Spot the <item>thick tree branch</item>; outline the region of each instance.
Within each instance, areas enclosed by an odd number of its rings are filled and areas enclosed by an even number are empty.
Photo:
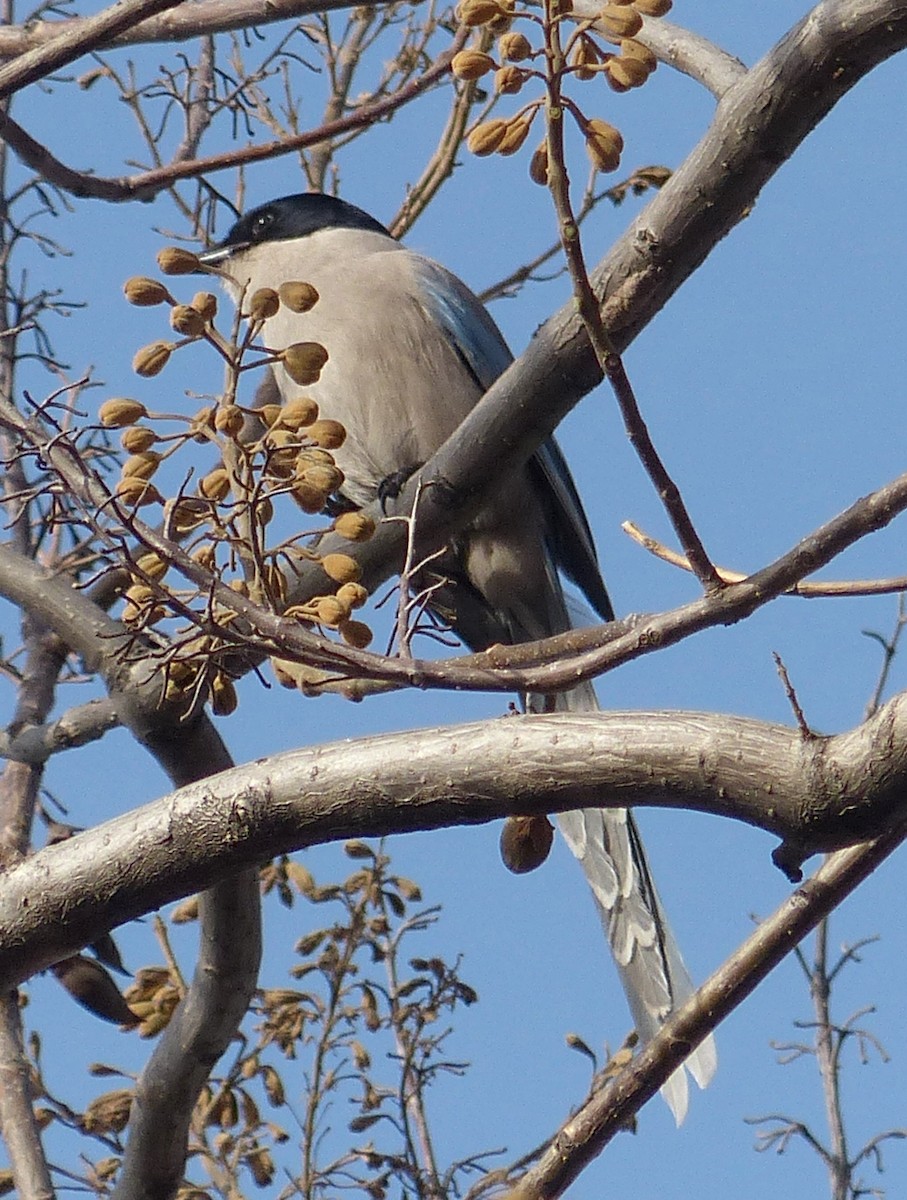
[[[700,83],[719,99],[742,79],[747,69],[740,60],[700,35],[660,18],[646,18],[640,39],[650,47],[660,60]],[[594,16],[597,10],[585,0],[574,6],[574,14]]]
[[[96,15],[79,22],[78,28],[67,28],[42,45],[21,54],[12,62],[0,67],[0,99],[4,99],[17,90],[45,77],[148,17],[177,6],[183,0],[118,0],[115,4]]]
[[[107,929],[281,852],[335,840],[491,821],[512,813],[550,812],[591,805],[681,807],[735,817],[784,837],[789,869],[797,858],[873,836],[903,818],[907,762],[907,694],[901,694],[855,730],[831,737],[803,738],[798,731],[739,718],[681,713],[624,713],[536,715],[351,741],[294,751],[209,778],[35,855],[0,880],[0,979],[7,987],[91,941]]]
[[[93,700],[69,709],[56,719],[45,724],[27,724],[13,733],[9,730],[0,730],[0,757],[23,763],[36,765],[43,763],[54,754],[99,740],[106,732],[120,724],[115,705],[109,698]]]
[[[139,23],[113,34],[109,30],[102,40],[94,33],[91,40],[91,50],[142,44],[186,41],[193,38],[265,26],[314,14],[354,7],[351,0],[196,0],[190,4],[179,4],[171,11],[144,18]],[[86,26],[95,18],[71,17],[53,21],[37,21],[0,28],[0,58],[12,58],[44,47],[50,42],[55,42],[64,34],[74,38],[84,38]]]

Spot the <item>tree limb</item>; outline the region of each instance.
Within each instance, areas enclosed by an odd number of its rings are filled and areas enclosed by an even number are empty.
[[[903,819],[907,758],[907,693],[902,693],[857,728],[839,735],[804,739],[798,731],[745,719],[694,713],[623,713],[532,715],[344,742],[289,752],[208,778],[36,854],[0,879],[0,980],[7,987],[97,938],[103,931],[276,854],[327,841],[491,821],[512,813],[554,812],[590,805],[679,807],[723,815],[751,823],[784,838],[786,869],[813,853],[869,838]]]

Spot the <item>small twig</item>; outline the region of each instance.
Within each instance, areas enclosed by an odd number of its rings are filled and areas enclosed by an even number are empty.
[[[720,590],[724,585],[710,560],[688,513],[678,488],[670,476],[653,443],[622,361],[604,325],[599,302],[589,279],[581,243],[577,219],[572,209],[564,149],[564,120],[569,107],[563,97],[561,85],[566,66],[560,38],[559,6],[556,0],[545,0],[546,82],[548,98],[546,109],[548,159],[548,183],[558,219],[561,242],[572,280],[577,307],[600,367],[611,385],[619,406],[627,435],[655,488],[696,575],[707,593]]]
[[[894,629],[890,637],[886,640],[872,631],[863,630],[865,635],[878,641],[883,649],[883,662],[875,688],[866,706],[865,713],[867,718],[875,713],[882,701],[882,697],[887,686],[891,670],[898,648],[901,637],[907,627],[907,599],[902,593],[898,601],[898,610]]]
[[[831,598],[907,593],[907,576],[885,578],[814,582],[803,581],[794,584],[783,594],[808,598]],[[634,522],[628,520],[621,523],[622,530],[641,546],[656,557],[669,564],[692,573],[693,569],[687,557],[673,550],[644,531]],[[724,584],[732,584],[742,582],[750,576],[745,573],[716,565],[716,572]],[[907,614],[902,621],[907,624]]]
[[[813,739],[817,736],[808,724],[790,679],[786,666],[778,653],[773,651],[773,658],[802,737],[806,740]]]
[[[307,132],[275,141],[187,161],[178,161],[131,176],[105,177],[75,170],[56,158],[48,148],[37,141],[5,113],[0,112],[0,135],[26,165],[38,171],[44,179],[75,196],[117,202],[135,199],[147,200],[182,179],[196,178],[215,171],[240,167],[290,154],[352,130],[366,127],[386,118],[436,84],[447,73],[451,57],[462,46],[462,39],[456,39],[419,77],[402,86],[397,92],[357,109],[351,114]]]
[[[168,930],[160,915],[155,914],[153,921],[154,932],[166,960],[169,971],[177,988],[181,999],[185,997],[188,987],[172,949],[170,942]]]

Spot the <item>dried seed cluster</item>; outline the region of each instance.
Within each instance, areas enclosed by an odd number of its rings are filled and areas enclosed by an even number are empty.
[[[279,290],[259,289],[243,305],[248,328],[238,345],[216,329],[217,299],[211,292],[198,292],[187,305],[176,299],[164,281],[136,276],[123,285],[126,299],[139,306],[168,305],[170,326],[181,340],[154,342],[140,350],[133,361],[136,372],[147,379],[161,373],[173,353],[190,342],[207,342],[228,365],[225,394],[190,415],[153,412],[141,401],[120,396],[103,402],[98,413],[101,426],[119,431],[124,457],[113,494],[125,515],[142,506],[163,506],[165,536],[179,541],[204,577],[182,591],[166,582],[171,565],[162,549],[138,554],[131,562],[121,619],[138,630],[178,613],[198,616],[165,665],[165,694],[170,700],[204,691],[215,713],[230,714],[238,703],[233,678],[216,664],[226,645],[210,628],[226,629],[238,619],[238,611],[212,596],[213,580],[229,586],[235,593],[288,618],[336,631],[345,643],[363,649],[372,639],[371,629],[351,614],[368,600],[355,559],[344,553],[321,554],[304,543],[313,532],[278,535],[282,498],[294,501],[293,513],[320,514],[345,481],[332,453],[342,446],[347,432],[339,422],[321,416],[314,398],[301,394],[287,401],[250,407],[237,401],[238,381],[245,369],[279,365],[301,387],[317,383],[329,353],[320,343],[301,341],[280,352],[260,351],[254,339],[283,306],[303,315],[318,302],[318,292],[304,280],[285,283]],[[306,604],[287,607],[292,581],[303,560],[319,561],[324,572],[324,592]],[[375,522],[363,512],[346,512],[333,521],[336,532],[353,544],[369,539]],[[174,472],[166,468],[185,449],[197,456],[197,446],[209,446],[216,456],[211,468],[199,475],[193,465]],[[183,274],[200,267],[197,257],[170,247],[157,257],[164,274]],[[159,482],[166,475],[178,480],[170,489]]]
[[[564,44],[565,65],[559,75],[587,82],[600,74],[614,91],[621,93],[644,84],[657,65],[655,56],[637,36],[642,30],[644,17],[661,17],[669,11],[673,0],[615,0],[604,5],[594,19],[578,22]],[[481,31],[479,44],[461,50],[452,58],[451,71],[456,78],[469,83],[492,75],[495,95],[518,95],[530,81],[546,85],[546,72],[552,68],[543,46],[535,47],[526,34],[511,27],[516,20],[523,20],[529,30],[543,30],[543,21],[532,9],[517,11],[515,0],[461,0],[457,12],[462,24]],[[525,144],[534,121],[546,105],[543,94],[527,102],[517,113],[506,117],[494,116],[476,123],[467,136],[467,146],[475,156],[514,155]],[[587,118],[573,100],[564,97],[564,105],[582,134],[590,161],[597,170],[608,173],[618,169],[624,142],[617,127],[600,118]],[[533,181],[546,186],[548,179],[548,148],[546,139],[536,148],[530,160],[529,173]],[[572,0],[558,0],[553,21],[571,15]],[[494,52],[489,52],[489,33],[498,36]],[[605,49],[605,44],[616,46],[617,50]]]

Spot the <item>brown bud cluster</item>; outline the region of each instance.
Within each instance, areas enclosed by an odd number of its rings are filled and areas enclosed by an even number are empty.
[[[142,968],[137,974],[134,982],[125,992],[125,997],[131,1009],[139,1020],[139,1032],[142,1037],[154,1036],[166,1027],[181,997],[169,971],[165,967]]]

